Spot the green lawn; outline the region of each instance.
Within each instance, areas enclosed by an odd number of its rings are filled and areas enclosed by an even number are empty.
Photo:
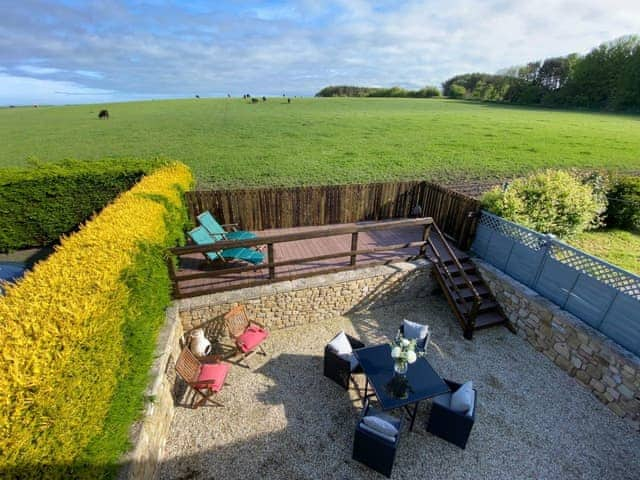
[[[583,233],[569,242],[573,245],[591,254],[636,274],[640,275],[640,233],[634,233],[626,231],[614,229],[610,229]]]
[[[137,102],[106,105],[112,117],[107,121],[97,120],[97,114],[102,105],[0,109],[0,166],[24,165],[30,156],[46,161],[68,158],[91,159],[110,157],[169,157],[184,161],[193,168],[201,187],[316,184],[356,182],[402,178],[424,178],[436,181],[496,180],[542,167],[604,167],[613,169],[640,170],[640,117],[633,116],[523,108],[439,99],[345,98],[293,99],[290,105],[281,98],[270,98],[266,103],[250,104],[236,98]]]

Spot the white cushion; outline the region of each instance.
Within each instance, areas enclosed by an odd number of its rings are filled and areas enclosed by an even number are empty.
[[[461,386],[456,392],[452,393],[451,397],[450,406],[451,410],[456,411],[462,413],[466,413],[472,411],[474,402],[474,394],[472,381],[468,381]]]
[[[426,338],[430,328],[426,325],[424,325],[404,319],[403,324],[404,337],[408,339],[412,339],[421,340]]]
[[[369,427],[374,430],[378,433],[391,437],[395,437],[398,433],[398,429],[391,423],[384,419],[374,415],[368,415],[363,418],[362,422]]]
[[[368,425],[361,422],[360,424],[360,428],[369,432],[373,434],[390,442],[395,442],[396,440],[396,436],[392,436],[386,435],[373,428],[369,427]]]
[[[358,360],[354,354],[352,353],[339,353],[338,356],[344,360],[348,361],[350,364],[350,371],[354,371],[358,365],[359,364]]]
[[[352,348],[346,335],[344,331],[341,331],[328,345],[337,355],[344,354],[348,354],[352,353]]]

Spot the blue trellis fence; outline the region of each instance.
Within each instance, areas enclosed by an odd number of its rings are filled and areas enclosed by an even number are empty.
[[[549,235],[544,235],[482,210],[478,224],[472,250],[481,258],[560,306],[635,354],[640,356],[640,277],[566,244]]]

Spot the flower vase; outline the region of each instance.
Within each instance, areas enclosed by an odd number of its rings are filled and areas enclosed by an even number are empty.
[[[408,363],[406,360],[402,360],[396,359],[394,362],[394,370],[397,374],[401,375],[405,375],[408,369]]]

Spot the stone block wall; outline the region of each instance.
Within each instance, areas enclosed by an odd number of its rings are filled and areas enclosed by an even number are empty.
[[[405,301],[430,292],[435,287],[430,275],[431,264],[425,260],[403,263],[361,269],[221,293],[177,301],[167,310],[166,321],[157,341],[156,358],[151,371],[151,383],[146,393],[148,400],[142,419],[133,427],[132,438],[133,448],[123,457],[119,480],[154,479],[174,415],[175,361],[180,353],[181,339],[185,332],[194,328],[205,327],[209,338],[226,335],[221,320],[223,315],[231,308],[239,303],[246,305],[249,314],[261,319],[271,330],[318,321],[328,317],[341,315],[351,310]]]
[[[323,319],[341,315],[353,310],[399,302],[425,295],[435,287],[430,275],[431,263],[425,260],[414,261],[359,269],[289,281],[181,300],[177,302],[184,331],[204,327],[210,339],[227,336],[222,317],[234,306],[241,303],[245,306],[250,317],[258,319],[271,329],[276,329],[317,322]]]
[[[640,429],[640,359],[579,319],[494,267],[478,259],[474,259],[483,277],[487,282],[507,316],[517,329],[518,334],[587,388],[603,403],[619,416],[630,422],[636,429]]]
[[[151,370],[151,383],[146,392],[147,403],[142,418],[133,426],[132,439],[133,447],[123,459],[123,466],[119,473],[119,479],[134,480],[150,479],[155,477],[159,461],[167,438],[169,433],[174,414],[174,394],[175,374],[173,367],[180,352],[180,338],[183,334],[182,325],[179,320],[177,308],[172,307],[167,310],[165,324],[158,337],[156,349],[156,358]]]

